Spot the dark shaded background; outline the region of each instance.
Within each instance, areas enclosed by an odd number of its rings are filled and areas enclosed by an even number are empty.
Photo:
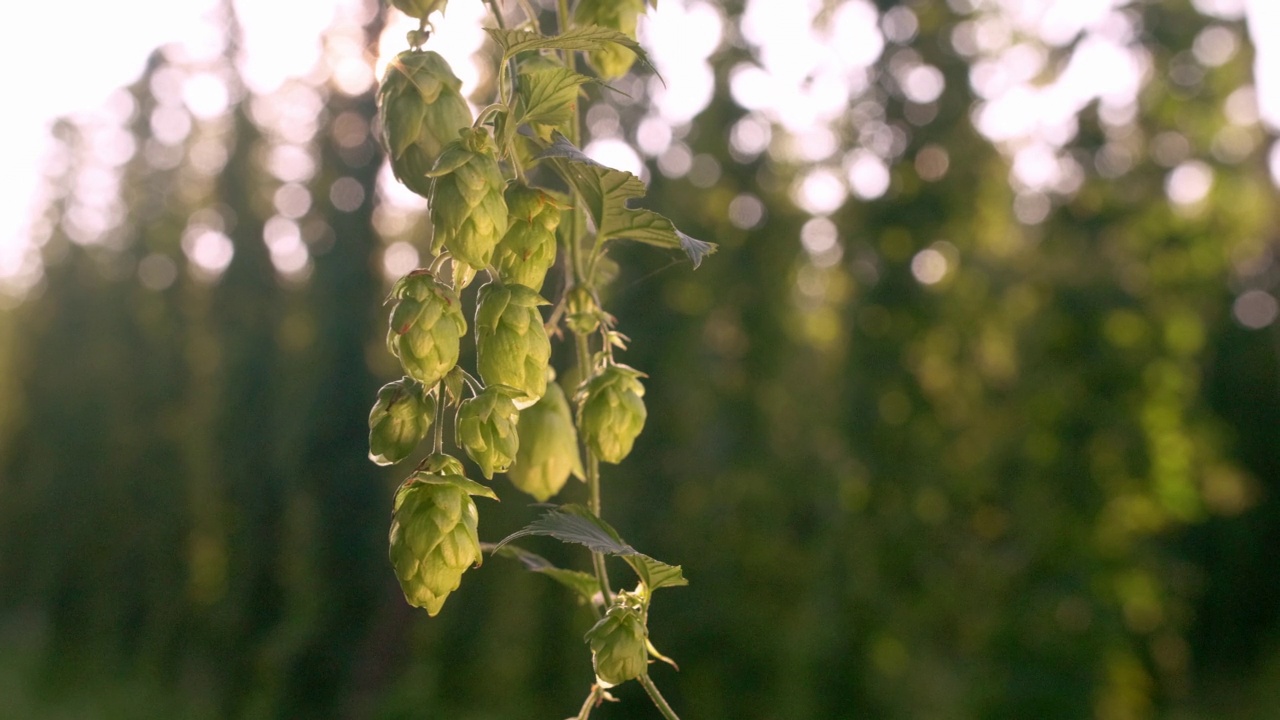
[[[652,168],[648,204],[722,249],[697,270],[649,248],[625,248],[609,307],[633,342],[625,361],[648,372],[649,423],[631,458],[605,474],[606,515],[636,548],[682,566],[692,585],[659,594],[650,625],[655,643],[682,666],[652,672],[683,718],[1280,718],[1280,451],[1278,325],[1248,331],[1232,315],[1238,295],[1277,287],[1276,191],[1265,173],[1268,137],[1258,125],[1228,127],[1223,102],[1250,79],[1251,54],[1242,23],[1204,17],[1180,0],[1129,5],[1152,64],[1134,119],[1118,128],[1087,107],[1066,150],[1084,172],[1079,189],[1057,194],[1042,224],[1017,221],[1007,159],[972,128],[968,60],[953,50],[952,31],[970,16],[937,2],[908,2],[920,25],[908,48],[944,73],[947,90],[927,113],[905,101],[890,68],[905,46],[887,45],[868,98],[907,139],[883,199],[847,203],[833,214],[839,249],[814,255],[799,241],[808,218],[788,197],[800,167],[779,153],[731,154],[727,132],[745,113],[728,95],[729,70],[753,57],[750,46],[726,41],[713,57],[717,94],[681,141],[719,176],[704,188]],[[166,98],[156,76],[190,69],[162,51],[134,87],[126,126],[139,150],[121,167],[123,214],[98,243],[73,242],[77,182],[96,169],[83,124],[56,128],[68,162],[50,169],[44,283],[0,320],[0,678],[0,718],[561,718],[575,713],[593,677],[582,636],[591,618],[563,589],[500,558],[469,574],[437,619],[405,606],[385,556],[391,492],[402,476],[366,461],[366,417],[377,387],[397,370],[384,348],[382,248],[400,239],[425,247],[425,224],[374,226],[380,152],[367,132],[374,101],[321,85],[309,211],[297,221],[312,258],[306,272],[282,276],[262,240],[279,182],[266,168],[281,135],[241,90],[226,117],[200,122],[175,148],[156,139],[149,119]],[[1164,191],[1169,165],[1153,147],[1173,133],[1217,174],[1209,199],[1193,212],[1171,208]],[[236,252],[224,274],[210,280],[189,262],[182,240],[196,229],[225,232]],[[482,505],[481,537],[495,541],[534,516],[505,480],[496,481],[503,503]],[[1187,49],[1210,24],[1234,32],[1241,49],[1220,67],[1203,67]],[[948,275],[932,286],[916,281],[910,263],[926,247],[951,252]],[[623,686],[599,718],[657,717],[637,687]],[[948,154],[947,172],[928,181],[919,172],[924,148]],[[759,224],[730,209],[744,193],[764,201]],[[571,550],[534,542],[529,546],[566,565],[585,562]],[[841,124],[843,149],[857,147],[863,114]],[[197,142],[226,151],[223,162],[192,162]],[[645,103],[619,104],[623,128],[633,128]],[[1120,146],[1133,162],[1119,173],[1103,157]],[[1245,153],[1222,151],[1225,133],[1246,140]],[[731,24],[742,3],[719,3]],[[382,18],[365,28],[371,46]]]

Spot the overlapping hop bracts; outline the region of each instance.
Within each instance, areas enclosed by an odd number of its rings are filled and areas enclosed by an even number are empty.
[[[455,261],[455,283],[459,289],[469,282],[475,271],[489,266],[495,248],[508,227],[508,211],[503,195],[505,183],[496,159],[496,148],[486,128],[468,128],[459,132],[459,138],[447,146],[429,175],[435,178],[430,196],[432,221],[434,234],[433,250],[438,253],[443,248],[449,251]],[[460,273],[458,263],[466,267]]]
[[[465,478],[461,464],[456,459],[440,454],[429,459],[424,469],[411,475],[397,490],[389,536],[389,556],[406,599],[412,605],[424,608],[432,617],[439,612],[449,594],[459,586],[461,577],[467,569],[483,562],[477,534],[478,512],[471,495],[498,499],[490,489]]]
[[[387,340],[388,350],[399,359],[406,374],[428,387],[435,385],[457,362],[460,349],[460,337],[466,333],[467,327],[458,297],[450,287],[439,282],[426,270],[419,269],[412,272],[399,280],[392,289],[391,297],[397,301],[392,311]]]
[[[519,184],[512,184],[505,193],[510,225],[493,254],[493,262],[503,283],[520,285],[536,290],[541,289],[548,271],[555,263],[557,248],[555,234],[561,219],[561,209],[551,197],[542,191]]]
[[[519,392],[501,385],[490,385],[475,397],[462,402],[458,411],[456,426],[456,442],[480,468],[486,479],[492,479],[494,472],[505,472],[516,458],[520,441],[518,430],[519,413],[511,398]]]
[[[448,0],[391,0],[391,4],[402,12],[411,17],[419,19],[425,19],[433,12],[438,10],[443,12]]]
[[[506,385],[519,392],[514,398],[516,406],[521,409],[532,405],[544,394],[547,382],[546,375],[551,349],[538,306],[549,304],[535,291],[525,286],[490,283],[480,288],[476,313],[477,369],[486,385]]]
[[[459,130],[472,124],[471,110],[460,93],[461,83],[445,60],[436,52],[411,50],[398,54],[388,66],[377,95],[382,139],[396,178],[407,187],[423,197],[429,197],[431,181],[428,176],[445,147],[458,137]],[[410,3],[427,7],[433,5],[433,0],[406,0],[406,6]]]
[[[644,373],[624,365],[610,364],[580,387],[577,397],[579,404],[579,423],[585,443],[602,461],[615,464],[621,462],[630,452],[636,438],[642,431],[647,415],[643,399],[644,389],[639,379]]]
[[[576,431],[565,394],[557,383],[549,381],[545,393],[537,403],[521,411],[518,424],[520,440],[515,462],[508,470],[508,476],[516,488],[532,496],[539,502],[544,502],[559,492],[571,474],[582,479],[584,475],[580,459]]]
[[[378,465],[394,464],[409,456],[425,435],[433,420],[436,409],[436,399],[427,393],[423,385],[409,377],[382,386],[369,417],[369,458]]]
[[[606,614],[587,632],[585,639],[590,645],[593,656],[593,664],[598,681],[606,687],[617,685],[640,676],[646,672],[648,658],[646,645],[648,634],[643,618],[638,608],[627,602],[620,595],[619,602],[610,607]]]
[[[635,40],[638,17],[644,10],[645,0],[581,0],[575,11],[575,21],[580,25],[595,25],[616,30]],[[589,51],[588,62],[604,80],[620,78],[629,71],[636,58],[635,52],[615,43],[607,43],[605,48]]]

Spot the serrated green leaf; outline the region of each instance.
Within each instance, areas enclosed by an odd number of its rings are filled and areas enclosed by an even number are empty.
[[[575,97],[577,88],[592,79],[565,67],[555,67],[533,72],[520,74],[521,90],[524,106],[520,122],[550,125],[560,125],[572,118],[574,110],[573,101],[565,102],[566,91],[574,91],[570,98]]]
[[[545,36],[528,30],[512,29],[484,28],[503,50],[502,62],[505,63],[520,52],[542,49],[556,49],[576,51],[588,51],[602,49],[609,43],[618,44],[634,52],[640,61],[652,68],[646,52],[636,41],[625,34],[615,30],[592,25],[574,28],[555,36]]]
[[[492,555],[502,556],[519,561],[527,570],[545,575],[568,588],[584,600],[590,602],[600,591],[600,585],[593,574],[565,569],[557,567],[543,557],[513,545],[498,546],[482,542],[481,548]]]
[[[569,504],[552,509],[522,529],[508,536],[498,543],[497,548],[501,548],[517,538],[532,536],[551,536],[563,542],[580,544],[595,552],[622,556],[638,554],[636,550],[624,542],[612,527],[582,506]]]
[[[644,196],[646,189],[644,183],[633,174],[605,166],[591,159],[560,134],[556,134],[552,143],[538,158],[550,160],[564,179],[578,192],[596,224],[598,244],[613,239],[628,239],[660,247],[683,250],[697,269],[704,257],[716,251],[716,245],[693,238],[678,230],[668,218],[647,209],[627,207],[628,200]]]
[[[662,587],[669,587],[688,586],[688,581],[683,576],[681,566],[674,566],[657,560],[646,555],[639,553],[622,558],[629,564],[651,592]]]

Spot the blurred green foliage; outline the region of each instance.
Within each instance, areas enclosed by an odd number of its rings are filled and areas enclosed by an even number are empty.
[[[628,461],[605,474],[606,516],[636,548],[682,565],[691,583],[654,608],[652,637],[682,670],[655,669],[671,702],[690,718],[1271,718],[1280,714],[1280,500],[1280,346],[1276,326],[1247,331],[1231,316],[1236,295],[1275,273],[1276,193],[1266,174],[1259,127],[1228,129],[1223,104],[1251,75],[1242,25],[1219,21],[1243,46],[1228,62],[1187,75],[1188,49],[1210,21],[1182,1],[1129,6],[1151,63],[1134,117],[1118,126],[1087,106],[1065,151],[1081,171],[1079,188],[1053,195],[1043,217],[1020,223],[1006,155],[973,129],[970,61],[951,48],[963,14],[942,3],[908,2],[919,25],[908,47],[945,77],[945,91],[923,119],[893,83],[894,45],[883,53],[870,97],[906,140],[883,199],[847,202],[826,220],[796,209],[790,190],[807,167],[775,153],[745,157],[731,150],[727,131],[747,113],[729,95],[730,71],[753,58],[746,44],[725,44],[711,59],[717,82],[713,101],[677,141],[722,170],[708,188],[651,169],[649,203],[722,250],[695,273],[648,248],[626,249],[609,307],[633,341],[624,361],[647,372],[649,421]],[[449,608],[434,620],[404,604],[385,554],[392,490],[402,477],[366,460],[367,407],[394,369],[383,353],[383,248],[397,239],[428,247],[420,218],[398,228],[378,218],[372,95],[299,87],[291,99],[322,99],[314,133],[294,140],[235,82],[231,110],[167,149],[149,124],[175,62],[161,54],[130,92],[135,155],[120,168],[122,217],[101,243],[72,242],[73,187],[94,169],[87,129],[67,122],[57,129],[69,162],[52,174],[43,285],[0,324],[0,718],[562,718],[577,708],[593,676],[582,636],[592,621],[566,590],[502,557],[469,574]],[[1157,139],[1178,139],[1215,172],[1210,197],[1193,212],[1169,204]],[[300,182],[313,200],[292,225],[277,215],[282,182],[266,172],[273,148],[292,143],[310,152],[316,170]],[[517,501],[485,509],[480,537],[492,541],[525,524],[532,512]],[[266,243],[293,227],[310,253],[303,270],[278,271]],[[228,240],[235,254],[220,275],[192,259],[199,235]],[[622,686],[601,718],[653,717],[637,688]],[[734,222],[733,203],[748,194],[763,201],[761,222]],[[1253,152],[1215,153],[1227,131],[1247,133]],[[565,566],[585,559],[549,542],[532,548]],[[857,146],[860,114],[849,113],[840,146]],[[622,126],[635,126],[645,103],[619,103]],[[800,242],[805,233],[835,234],[823,253]],[[1102,171],[1119,147],[1132,161],[1122,172]],[[732,25],[743,3],[727,0],[719,6]],[[187,160],[214,147],[214,167]],[[943,268],[931,284],[915,262]]]

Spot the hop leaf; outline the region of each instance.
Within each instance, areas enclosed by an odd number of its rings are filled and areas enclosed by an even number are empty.
[[[518,391],[515,401],[517,408],[528,407],[544,394],[547,385],[546,372],[550,355],[550,345],[538,306],[548,304],[536,291],[522,285],[490,283],[480,288],[476,313],[477,369],[486,385],[506,385]]]
[[[470,109],[460,93],[461,82],[444,59],[436,52],[411,50],[400,53],[389,65],[378,91],[379,121],[381,136],[395,175],[401,183],[423,197],[429,197],[431,182],[428,175],[446,145],[456,138],[460,129],[469,127],[472,121]],[[406,5],[443,6],[441,0],[402,0]],[[397,7],[412,15],[398,0]]]
[[[590,645],[593,656],[593,664],[598,681],[606,687],[617,685],[640,676],[646,672],[648,656],[646,647],[648,633],[640,610],[630,602],[625,594],[620,594],[617,601],[607,612],[586,634],[585,639]]]
[[[427,394],[421,383],[407,377],[381,387],[369,417],[369,458],[378,465],[394,464],[406,458],[423,438],[432,423],[436,409],[435,398]]]
[[[496,147],[485,128],[466,128],[459,132],[459,138],[446,146],[429,175],[435,178],[430,197],[432,210],[431,217],[434,231],[433,250],[448,249],[456,262],[478,269],[489,266],[495,248],[508,227],[508,209],[503,197],[505,183],[496,159]],[[455,277],[466,277],[465,271],[461,276],[455,267]]]
[[[579,87],[591,79],[535,53],[521,64],[518,77],[519,115],[522,121],[530,124],[541,139],[549,141],[553,130],[558,129],[564,130],[576,112]]]
[[[519,437],[517,427],[519,413],[510,396],[518,392],[504,386],[491,385],[475,397],[463,402],[459,408],[456,425],[456,443],[465,449],[469,457],[479,465],[486,479],[491,479],[494,472],[505,472],[517,456]]]
[[[541,289],[547,272],[554,264],[556,257],[556,245],[555,232],[561,220],[561,209],[554,199],[542,191],[514,183],[507,189],[505,197],[509,214],[510,226],[495,250],[493,262],[503,283],[520,285],[537,290]]]
[[[647,415],[643,400],[644,388],[638,379],[645,375],[627,365],[608,365],[598,374],[582,385],[577,396],[579,404],[579,425],[586,443],[603,461],[617,464],[630,453],[635,439],[642,431]]]
[[[449,594],[459,586],[462,574],[473,565],[480,565],[483,558],[477,535],[478,514],[472,494],[497,499],[491,490],[464,477],[461,466],[454,458],[435,456],[427,464],[427,469],[411,475],[397,491],[389,536],[389,557],[408,603],[426,609],[431,616],[438,614]]]
[[[568,403],[563,391],[557,383],[549,381],[545,394],[537,403],[521,412],[518,427],[520,442],[515,462],[508,470],[508,476],[516,488],[532,496],[539,502],[544,502],[559,492],[571,474],[582,479],[584,475],[579,454],[576,432]]]
[[[449,287],[439,282],[426,270],[417,270],[402,278],[393,288],[391,297],[398,301],[392,311],[387,343],[389,351],[399,359],[407,375],[426,386],[433,386],[451,369],[456,365],[460,349],[460,339],[467,328],[458,297]]]
[[[644,0],[581,0],[575,11],[575,22],[580,25],[594,25],[619,31],[630,38],[635,39],[638,16],[644,11]],[[607,80],[621,77],[627,73],[636,60],[636,54],[629,49],[619,44],[610,43],[588,53],[588,62],[602,78]]]

